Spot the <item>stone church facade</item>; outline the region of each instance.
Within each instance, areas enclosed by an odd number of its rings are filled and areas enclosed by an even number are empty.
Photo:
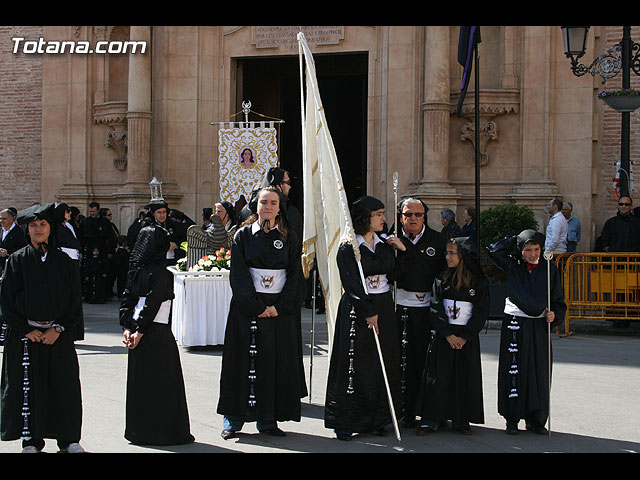
[[[0,27],[0,78],[2,135],[0,165],[5,173],[0,204],[22,209],[34,202],[61,200],[85,210],[92,199],[113,210],[115,223],[124,232],[140,208],[149,201],[149,181],[154,177],[162,181],[164,196],[170,204],[198,222],[203,208],[210,207],[220,197],[216,122],[238,121],[243,100],[252,100],[253,121],[278,118],[281,165],[295,173],[301,169],[295,136],[300,136],[297,26],[36,26],[28,27]],[[462,68],[457,62],[458,26],[319,26],[302,28],[328,87],[322,95],[340,161],[354,193],[373,194],[390,206],[394,199],[392,175],[399,172],[399,196],[417,195],[429,205],[429,224],[439,230],[439,210],[450,207],[460,218],[466,206],[474,206],[474,103],[475,83],[470,84],[460,117],[454,113],[459,98]],[[595,98],[599,89],[620,87],[620,78],[610,79],[604,88],[599,77],[572,75],[564,50],[559,26],[481,26],[479,84],[481,209],[509,202],[533,207],[543,232],[548,220],[545,207],[553,196],[572,202],[584,229],[579,251],[590,251],[606,219],[616,213],[611,184],[620,147],[620,115]],[[28,52],[24,42],[41,39],[53,50],[55,41],[115,45],[125,41],[147,46],[143,53]],[[621,27],[591,27],[584,64],[621,40]],[[631,161],[637,163],[640,152],[638,140],[639,113],[631,113]],[[640,28],[632,27],[632,38],[640,40]],[[298,202],[303,188],[294,182]],[[638,88],[638,77],[632,74],[632,84]],[[18,49],[14,38],[24,38]]]

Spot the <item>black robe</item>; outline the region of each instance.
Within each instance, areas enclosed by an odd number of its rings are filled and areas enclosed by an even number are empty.
[[[428,424],[434,429],[442,421],[452,420],[455,428],[470,423],[484,423],[482,376],[479,333],[488,318],[489,310],[489,293],[487,281],[482,277],[474,276],[469,288],[463,287],[458,291],[449,281],[443,282],[442,278],[436,279],[433,286],[431,305],[431,320],[436,331],[436,335],[429,351],[422,384],[419,412],[424,426]],[[444,299],[472,303],[471,316],[466,325],[450,324],[444,305]],[[445,337],[454,335],[464,338],[466,342],[460,351],[452,348]]]
[[[172,274],[165,268],[165,259],[161,257],[156,261],[141,268],[135,280],[137,285],[131,285],[125,290],[120,309],[120,324],[133,332],[138,331],[144,334],[137,347],[128,351],[125,438],[134,444],[143,445],[174,445],[190,443],[195,440],[190,431],[190,424],[183,375],[178,347],[172,332],[169,312],[169,323],[160,323],[154,322],[162,303],[174,299]],[[137,319],[133,319],[133,311],[141,296],[145,297],[144,305]]]
[[[396,310],[397,322],[401,344],[403,360],[401,364],[402,368],[403,413],[406,420],[410,421],[415,418],[415,407],[425,365],[427,348],[431,340],[431,332],[430,309],[428,304],[419,307],[413,306],[404,306],[398,303]],[[438,232],[425,225],[423,234],[415,244],[403,234],[402,228],[398,237],[406,247],[406,251],[397,250],[398,263],[397,288],[412,292],[431,292],[435,277],[446,268],[445,253],[445,240]]]
[[[107,260],[101,256],[96,257],[92,256],[86,260],[84,269],[85,283],[85,300],[89,303],[104,303],[107,298],[107,278],[103,275],[107,275],[108,271]]]
[[[220,382],[220,396],[217,409],[218,413],[244,422],[261,421],[300,421],[300,399],[305,387],[300,354],[301,336],[299,322],[300,244],[294,232],[290,230],[283,241],[277,228],[265,233],[261,229],[252,234],[252,225],[247,225],[236,232],[231,249],[230,285],[233,293],[226,326]],[[286,270],[286,280],[282,292],[274,294],[256,292],[249,268]],[[279,316],[268,318],[256,318],[269,306],[275,306]],[[255,378],[250,379],[250,350],[255,350]],[[252,329],[251,325],[255,318],[255,348],[251,346]],[[255,395],[255,405],[250,398],[250,391]]]
[[[344,243],[338,248],[337,261],[344,293],[339,304],[329,368],[325,404],[325,427],[334,429],[337,433],[371,433],[383,428],[393,421],[374,333],[367,325],[366,318],[378,314],[379,339],[395,412],[399,413],[401,405],[400,379],[400,349],[392,293],[366,294],[362,282],[351,244]],[[385,273],[391,286],[395,277],[396,265],[392,248],[385,243],[377,243],[374,255],[365,245],[360,247],[362,269],[365,277]],[[353,354],[353,373],[350,372],[350,360]],[[355,336],[351,336],[352,322]],[[355,342],[351,350],[351,339]],[[355,314],[351,316],[352,306]]]
[[[1,428],[1,440],[15,440],[23,437],[23,390],[24,376],[23,357],[26,343],[29,359],[29,407],[28,428],[30,436],[35,439],[51,438],[71,442],[79,442],[81,434],[82,414],[81,390],[77,357],[73,341],[73,328],[81,318],[81,293],[78,269],[66,254],[56,249],[48,251],[45,262],[31,244],[11,255],[7,264],[0,291],[0,304],[7,329],[2,363]],[[52,321],[66,328],[52,345],[22,339],[35,328],[27,324],[27,318],[39,322]]]
[[[498,413],[509,421],[528,420],[537,420],[541,426],[546,423],[549,410],[549,358],[552,354],[549,343],[547,322],[545,317],[533,318],[505,314],[502,324],[498,373]],[[541,258],[538,265],[529,272],[527,265],[522,259],[507,254],[511,244],[489,253],[491,259],[506,272],[508,290],[507,297],[527,315],[532,317],[542,314],[548,305],[547,282],[547,261]],[[563,323],[566,307],[560,275],[554,263],[550,262],[551,309],[555,314],[555,323]]]

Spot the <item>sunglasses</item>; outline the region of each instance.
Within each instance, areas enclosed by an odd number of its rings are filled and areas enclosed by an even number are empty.
[[[631,203],[619,202],[618,205],[621,206],[629,206],[633,205]]]
[[[424,213],[422,212],[402,212],[402,215],[408,218],[415,216],[418,218],[420,218],[424,216]]]

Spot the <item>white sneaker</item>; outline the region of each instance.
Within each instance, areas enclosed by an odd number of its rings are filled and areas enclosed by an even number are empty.
[[[85,453],[85,451],[82,446],[78,443],[70,443],[64,451],[68,453]]]
[[[34,446],[27,446],[22,449],[22,453],[40,453],[41,451],[41,450]]]

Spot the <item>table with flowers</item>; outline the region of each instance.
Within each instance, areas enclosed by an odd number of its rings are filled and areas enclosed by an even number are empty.
[[[229,253],[223,249],[221,256],[219,251],[214,255],[203,256],[198,263],[188,270],[182,261],[175,267],[168,267],[174,278],[174,299],[172,307],[172,331],[179,346],[200,346],[223,345],[225,329],[232,293],[229,281]]]

